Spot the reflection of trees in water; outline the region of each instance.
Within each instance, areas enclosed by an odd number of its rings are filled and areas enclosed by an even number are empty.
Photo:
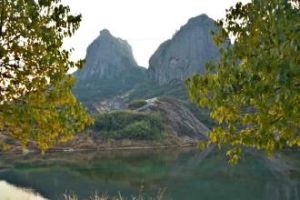
[[[112,192],[114,194],[119,191],[122,191],[122,194],[134,194],[140,189],[141,185],[148,189],[153,189],[157,193],[157,184],[162,178],[166,176],[172,163],[176,162],[177,158],[181,151],[172,150],[162,151],[139,150],[137,151],[121,151],[99,152],[56,153],[53,154],[24,156],[20,155],[4,157],[0,159],[7,165],[1,165],[6,170],[0,173],[0,178],[8,181],[14,185],[23,187],[34,188],[42,194],[47,197],[56,199],[56,195],[62,194],[66,191],[75,191],[80,196],[86,196],[90,195],[96,191],[103,192]]]
[[[141,163],[151,161],[173,162],[181,151],[167,150],[166,151],[162,150],[117,150],[115,151],[101,151],[71,152],[67,152],[49,153],[44,155],[38,154],[32,154],[24,155],[20,154],[14,155],[1,155],[0,164],[0,169],[6,169],[15,167],[16,165],[20,166],[22,165],[30,167],[39,167],[52,166],[58,164],[63,164],[64,166],[73,165],[85,166],[86,165],[92,165],[96,163],[102,163],[107,161],[114,162],[120,162],[133,164],[136,163]]]
[[[201,152],[197,150],[175,151],[177,150],[157,151],[121,151],[99,152],[63,153],[49,154],[45,155],[19,156],[18,158],[10,157],[5,159],[1,158],[2,162],[13,167],[5,175],[9,176],[15,185],[27,186],[31,186],[44,194],[50,195],[57,193],[64,192],[66,186],[83,195],[88,192],[81,189],[86,187],[93,193],[91,190],[105,188],[104,192],[118,188],[118,190],[123,191],[135,189],[138,191],[142,183],[146,190],[152,190],[156,192],[158,188],[167,188],[167,193],[170,193],[175,199],[176,195],[183,195],[188,191],[188,195],[193,194],[195,198],[204,193],[210,197],[215,195],[225,194],[228,200],[236,199],[237,195],[243,196],[250,198],[253,192],[257,192],[256,199],[275,200],[295,200],[299,199],[299,176],[293,176],[292,171],[297,172],[297,166],[292,167],[292,164],[285,165],[284,158],[270,160],[255,154],[248,156],[237,166],[231,167],[227,165],[224,153],[219,153],[212,148]],[[233,188],[239,190],[239,194],[229,193]]]

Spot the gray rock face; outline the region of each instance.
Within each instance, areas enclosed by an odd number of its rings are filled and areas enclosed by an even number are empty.
[[[112,36],[108,30],[105,29],[100,32],[100,36],[94,40],[92,44],[88,47],[87,51],[86,62],[84,69],[76,73],[77,78],[80,80],[89,80],[110,79],[118,76],[126,70],[134,68],[138,66],[133,56],[132,50],[130,46],[126,41],[116,37]]]
[[[198,140],[206,140],[208,135],[209,129],[192,114],[184,105],[177,101],[173,99],[168,98],[164,98],[157,102],[157,105],[158,109],[164,118],[166,129],[170,131],[170,132],[178,137],[196,138]]]
[[[170,134],[177,137],[181,138],[185,138],[201,140],[206,140],[209,130],[203,123],[199,121],[195,115],[183,104],[179,101],[173,98],[165,97],[157,98],[147,100],[147,105],[140,108],[136,111],[145,112],[155,112],[159,111],[163,120],[166,131]]]
[[[112,99],[117,96],[121,96],[146,78],[146,69],[138,66],[133,56],[132,50],[129,44],[124,40],[112,36],[108,30],[102,30],[100,34],[87,49],[86,62],[84,68],[75,72],[75,74],[77,81],[73,89],[74,93],[79,100],[87,106],[90,110],[94,110],[96,104],[100,102]]]
[[[160,85],[166,84],[174,80],[183,80],[195,73],[203,73],[205,70],[205,66],[208,61],[216,61],[219,57],[219,50],[213,42],[211,32],[217,30],[214,21],[206,15],[202,15],[190,19],[186,25],[182,26],[180,30],[174,35],[172,39],[167,41],[162,44],[150,59],[148,73],[149,77]]]

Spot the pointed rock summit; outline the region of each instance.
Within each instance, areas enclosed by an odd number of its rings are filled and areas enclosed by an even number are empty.
[[[105,37],[113,37],[108,29],[104,29],[100,31],[100,36]]]
[[[138,66],[133,56],[132,49],[130,45],[125,40],[115,37],[106,29],[105,29],[100,32],[100,34],[89,46],[87,50],[86,61],[84,68],[78,71],[73,74],[77,77],[77,81],[74,87],[74,92],[78,99],[93,110],[94,104],[106,99],[110,99],[122,95],[133,87],[138,83],[145,79],[146,75],[146,69]]]
[[[126,70],[138,67],[133,55],[131,46],[126,41],[119,38],[115,37],[106,29],[100,31],[100,34],[92,43],[87,49],[86,62],[83,70],[77,72],[76,75],[79,81],[86,80],[92,80],[107,79],[116,77],[123,73],[125,69]]]
[[[212,38],[211,31],[216,31],[217,29],[214,20],[210,18],[207,15],[204,14],[190,19],[186,25],[182,26],[178,32],[173,37],[162,44],[150,59],[148,73],[149,77],[160,85],[167,84],[174,80],[184,80],[195,73],[203,73],[205,70],[205,66],[208,61],[216,61],[219,57],[219,50],[214,43]]]

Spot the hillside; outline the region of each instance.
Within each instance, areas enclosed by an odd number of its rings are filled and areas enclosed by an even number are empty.
[[[91,127],[87,134],[79,135],[72,141],[66,144],[61,145],[51,150],[70,149],[68,150],[97,149],[148,148],[152,147],[181,146],[196,146],[199,140],[207,140],[207,134],[209,129],[181,102],[171,98],[159,98],[149,100],[143,105],[134,109],[118,110],[108,113],[106,112],[95,115],[96,121],[93,127]]]
[[[213,126],[214,122],[210,119],[208,110],[198,108],[188,101],[187,91],[184,82],[186,78],[194,73],[201,73],[205,71],[205,63],[218,60],[219,56],[218,48],[214,45],[211,34],[216,28],[213,20],[206,15],[201,15],[190,19],[185,25],[180,28],[171,39],[163,43],[153,55],[150,60],[148,69],[138,66],[133,56],[132,50],[129,44],[124,40],[114,36],[107,30],[101,31],[99,35],[88,48],[85,67],[81,70],[75,73],[78,81],[74,89],[75,94],[83,104],[85,104],[97,119],[96,123],[102,120],[104,124],[109,124],[109,120],[116,117],[120,126],[109,126],[105,128],[99,128],[100,133],[104,138],[123,139],[122,134],[132,135],[136,132],[135,137],[124,138],[127,139],[141,139],[140,135],[144,132],[143,138],[154,138],[148,134],[161,133],[167,133],[175,138],[192,138],[192,140],[205,139],[203,133]],[[127,113],[128,109],[132,109],[132,102],[148,102],[152,99],[158,100],[153,104],[147,104],[146,110],[137,110]],[[162,128],[149,124],[150,117],[157,112],[159,116],[157,125],[161,123]],[[127,116],[128,118],[145,117],[142,121],[135,121],[126,123],[122,126],[123,122],[128,120],[125,118],[119,119],[120,116]],[[92,132],[96,132],[94,128]]]

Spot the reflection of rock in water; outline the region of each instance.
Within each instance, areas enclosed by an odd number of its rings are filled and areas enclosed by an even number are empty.
[[[282,183],[279,184],[279,183],[270,182],[266,184],[265,191],[265,199],[268,200],[299,200],[299,196],[298,192],[299,188],[299,184],[291,182],[287,182],[283,180]]]
[[[295,170],[297,170],[297,168],[294,163],[293,164],[291,160],[284,159],[282,154],[278,154],[274,156],[275,157],[265,159],[267,162],[271,172],[278,179],[282,181],[278,182],[270,182],[266,184],[265,191],[266,199],[271,200],[299,200],[300,198],[299,197],[300,185],[298,181],[293,179],[291,172]]]
[[[205,159],[208,155],[210,155],[213,150],[215,149],[215,145],[212,145],[201,152],[197,152],[195,157],[193,156],[192,156],[187,160],[185,165],[183,165],[179,163],[176,165],[174,165],[172,170],[171,171],[171,177],[178,175],[183,173],[187,175],[190,173],[190,175],[193,171],[193,169],[197,168]]]
[[[244,181],[248,184],[249,192],[251,187],[257,187],[256,189],[260,194],[258,199],[269,200],[300,200],[299,192],[300,188],[299,176],[293,175],[294,172],[299,174],[299,164],[291,162],[294,160],[289,158],[280,156],[282,155],[276,155],[276,157],[268,158],[263,154],[251,152],[247,152],[247,162],[241,163],[233,167],[226,165],[225,153],[214,151],[217,149],[213,146],[203,151],[189,155],[189,156],[184,165],[178,163],[172,167],[171,175],[169,176],[167,181],[163,182],[166,186],[176,182],[178,174],[182,176],[182,177],[180,185],[188,184],[195,171],[202,171],[202,175],[207,173],[208,181],[211,177],[213,180],[217,176],[222,179],[221,175],[225,175],[228,179],[228,185],[222,185],[222,190],[228,190],[232,189],[234,180],[236,180],[238,185]],[[216,170],[214,168],[219,168],[213,164],[209,164],[213,156],[216,161],[218,156],[222,161],[220,162],[214,163],[223,166]],[[251,159],[259,162],[256,163],[252,163]],[[199,179],[199,181],[207,181],[207,179]],[[258,196],[253,193],[253,200],[254,198]],[[258,184],[262,186],[255,185],[255,183]],[[261,190],[257,189],[261,186]],[[226,199],[230,199],[229,195]],[[205,184],[211,184],[212,182],[207,183]]]
[[[150,150],[97,152],[64,153],[48,154],[44,156],[34,155],[19,158],[8,156],[7,159],[1,158],[2,162],[12,166],[0,172],[0,179],[21,187],[31,188],[50,199],[56,199],[67,191],[73,191],[81,198],[85,198],[96,191],[113,195],[119,192],[130,200],[131,195],[137,193],[143,184],[146,193],[156,192],[161,188],[166,188],[166,193],[171,199],[178,200],[184,199],[193,200],[203,199],[218,200],[296,200],[300,198],[298,194],[300,179],[294,173],[299,173],[297,166],[284,163],[289,157],[278,160],[269,160],[259,154],[246,152],[241,163],[236,166],[232,167],[227,164],[225,153],[212,148],[202,152],[196,149],[185,149],[185,151],[176,151],[175,149],[151,151]]]

